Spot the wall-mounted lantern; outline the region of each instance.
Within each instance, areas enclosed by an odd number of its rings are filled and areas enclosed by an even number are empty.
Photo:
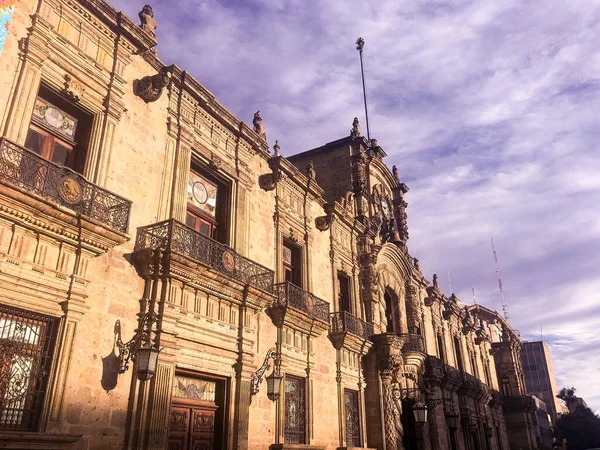
[[[420,402],[415,403],[412,408],[414,414],[416,423],[420,426],[424,426],[427,421],[427,417],[428,409],[426,405]]]
[[[141,381],[149,381],[154,375],[156,371],[158,356],[160,351],[151,341],[151,331],[152,325],[157,319],[154,314],[147,313],[141,318],[139,327],[136,331],[132,339],[125,343],[122,340],[121,335],[120,320],[116,321],[114,329],[116,336],[116,344],[119,350],[119,356],[120,362],[119,373],[122,374],[128,370],[130,360],[135,363],[135,370],[136,378]]]
[[[265,373],[269,367],[270,363],[270,360],[273,360],[273,369],[270,375],[266,376],[267,386],[267,397],[272,401],[279,400],[281,384],[283,377],[278,372],[277,365],[275,362],[277,358],[277,353],[275,348],[268,349],[268,351],[261,367],[254,372],[251,377],[251,398],[258,393]]]

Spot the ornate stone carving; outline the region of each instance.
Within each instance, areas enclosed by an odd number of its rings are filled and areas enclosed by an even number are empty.
[[[150,76],[146,76],[139,80],[135,80],[133,88],[135,95],[143,99],[145,103],[156,102],[160,97],[164,88],[167,87],[171,79],[173,66],[164,66],[157,74]]]
[[[400,182],[398,172],[396,165],[393,165],[392,168],[392,173],[395,179],[399,184]]]
[[[280,147],[278,143],[278,141],[277,139],[273,147],[274,152],[274,156],[280,156]]]
[[[419,261],[416,257],[414,258],[413,259],[413,265],[416,270],[420,272],[421,272],[420,263],[419,265]]]
[[[265,126],[260,115],[260,110],[258,110],[258,111],[254,113],[253,121],[254,131],[266,142],[267,139]]]
[[[65,80],[63,89],[61,90],[61,94],[65,97],[71,102],[76,103],[80,101],[80,97],[84,91],[82,84],[78,81],[72,78],[69,74],[65,74],[64,79]]]
[[[157,28],[152,8],[150,5],[145,5],[138,15],[141,22],[140,27],[147,33],[154,37],[155,37],[155,29]]]
[[[360,135],[360,126],[359,121],[357,117],[355,117],[352,124],[352,128],[350,132],[350,136],[353,138],[359,137]]]

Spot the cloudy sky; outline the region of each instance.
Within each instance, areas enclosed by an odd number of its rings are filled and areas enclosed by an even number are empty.
[[[159,56],[166,64],[175,63],[192,73],[223,105],[248,124],[254,112],[260,108],[271,146],[276,138],[287,156],[348,135],[353,117],[358,116],[365,132],[359,59],[354,43],[360,35],[366,40],[364,54],[371,132],[388,154],[385,162],[397,165],[402,180],[409,185],[410,252],[419,258],[428,277],[438,272],[442,286],[449,293],[448,272],[454,292],[465,302],[472,301],[472,287],[479,303],[502,310],[490,240],[493,236],[499,260],[511,324],[524,338],[550,341],[558,385],[574,385],[594,410],[600,410],[600,300],[600,224],[598,206],[600,202],[599,116],[600,104],[600,0],[504,0],[500,2],[461,0],[380,0],[375,2],[342,0],[186,0],[154,0]],[[115,0],[111,1],[137,22],[137,13],[146,1]]]

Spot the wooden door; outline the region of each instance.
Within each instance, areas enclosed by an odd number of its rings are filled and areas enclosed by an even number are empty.
[[[168,450],[217,450],[213,447],[215,427],[215,413],[217,406],[211,402],[206,402],[212,404],[190,407],[192,406],[174,404],[171,409],[169,428]]]

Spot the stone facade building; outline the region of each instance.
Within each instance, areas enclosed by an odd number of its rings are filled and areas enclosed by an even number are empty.
[[[467,306],[440,291],[435,274],[430,282],[408,250],[406,186],[384,163],[385,150],[361,136],[356,120],[351,135],[288,159],[280,156],[277,142],[271,155],[258,111],[252,129],[232,115],[187,71],[157,59],[152,8],[145,7],[137,24],[102,0],[19,0],[14,3],[0,60],[0,329],[0,445],[4,448],[161,449],[372,448],[389,450],[422,448],[480,450],[535,449],[534,402],[526,396],[519,354],[520,338],[497,313],[478,305]],[[284,378],[278,388],[266,395],[267,383],[259,383],[271,370]],[[157,366],[151,374],[142,367],[160,349]],[[417,419],[426,406],[427,421]]]

